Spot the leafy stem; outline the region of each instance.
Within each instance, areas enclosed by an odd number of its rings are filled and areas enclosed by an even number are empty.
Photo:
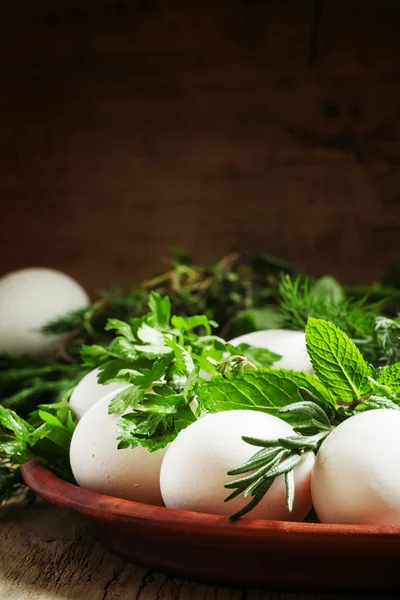
[[[230,371],[234,370],[238,370],[239,372],[244,368],[249,368],[253,370],[257,370],[257,366],[247,358],[242,355],[232,355],[226,359],[221,362],[218,366],[218,371],[223,375]]]
[[[301,461],[305,453],[317,450],[323,441],[332,431],[331,417],[321,406],[319,401],[303,400],[305,396],[314,397],[308,390],[299,389],[299,394],[302,400],[281,408],[277,413],[300,413],[309,417],[308,422],[303,424],[298,429],[307,430],[312,433],[304,435],[298,431],[293,435],[275,439],[262,439],[245,436],[241,438],[248,444],[261,448],[249,461],[229,471],[227,475],[245,475],[240,478],[226,483],[225,488],[233,490],[225,499],[226,503],[241,494],[250,500],[245,506],[230,516],[230,520],[235,520],[250,512],[260,503],[271,487],[277,476],[284,475],[286,487],[286,504],[288,512],[292,512],[295,498],[295,492],[294,469]]]

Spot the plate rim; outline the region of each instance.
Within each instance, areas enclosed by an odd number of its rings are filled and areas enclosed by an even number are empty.
[[[369,537],[400,537],[400,525],[386,525],[330,524],[266,520],[246,518],[232,523],[225,516],[181,510],[141,503],[97,493],[67,482],[61,479],[45,466],[34,459],[21,466],[22,476],[27,486],[45,500],[62,508],[77,512],[95,520],[107,521],[117,519],[128,521],[149,521],[167,526],[177,527],[182,526],[186,529],[190,527],[223,531],[228,534],[254,535],[255,532],[277,532],[282,531],[303,536],[331,536],[368,538]]]

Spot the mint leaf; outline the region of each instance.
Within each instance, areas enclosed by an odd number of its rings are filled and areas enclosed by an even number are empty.
[[[130,405],[133,409],[143,400],[145,393],[144,389],[134,385],[132,385],[127,388],[123,390],[114,397],[110,403],[108,409],[108,413],[111,414],[115,413],[117,414],[121,414],[127,410]]]
[[[380,369],[377,379],[378,383],[382,385],[390,387],[392,391],[396,393],[400,393],[400,363],[396,363],[394,364],[381,370]]]
[[[255,347],[245,343],[242,343],[237,346],[237,351],[244,356],[253,363],[256,367],[261,368],[267,368],[271,367],[277,361],[282,358],[280,355],[276,354],[265,348]]]
[[[371,386],[368,379],[370,372],[367,364],[353,341],[342,331],[332,323],[319,319],[309,318],[306,327],[306,339],[307,349],[314,369],[319,378],[333,394],[335,398],[344,401],[350,401],[360,398],[371,391]]]
[[[113,318],[109,318],[104,330],[108,331],[115,330],[118,335],[125,337],[128,341],[133,342],[134,338],[132,330],[130,325],[123,321]]]
[[[282,369],[268,369],[255,371],[246,371],[242,377],[230,378],[216,377],[198,387],[198,394],[202,405],[211,412],[243,409],[259,411],[277,415],[279,409],[298,400],[298,388],[303,387],[307,389],[326,405],[332,402],[331,396],[316,376],[310,374]],[[303,418],[297,415],[285,414],[280,417],[293,422]]]
[[[148,304],[152,315],[152,325],[160,330],[164,330],[168,328],[170,319],[171,308],[171,304],[170,300],[168,296],[161,297],[157,292],[151,291],[149,295],[149,300]]]

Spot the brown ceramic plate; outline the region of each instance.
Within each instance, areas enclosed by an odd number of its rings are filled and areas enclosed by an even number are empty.
[[[67,483],[34,460],[22,467],[23,476],[28,486],[42,498],[58,506],[83,515],[88,519],[93,532],[107,548],[134,563],[179,576],[208,582],[227,584],[242,587],[261,587],[273,589],[330,590],[400,590],[400,577],[397,572],[400,556],[400,526],[384,526],[332,525],[244,519],[231,523],[224,517],[157,507],[97,494]]]

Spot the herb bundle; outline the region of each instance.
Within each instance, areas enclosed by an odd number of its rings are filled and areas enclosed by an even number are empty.
[[[19,472],[14,465],[34,456],[68,480],[72,478],[67,461],[68,449],[74,426],[67,403],[70,394],[83,375],[97,365],[102,370],[100,382],[125,381],[132,385],[115,398],[110,410],[121,414],[129,409],[130,413],[121,416],[121,447],[144,445],[153,450],[163,446],[196,417],[190,406],[197,403],[198,410],[228,410],[224,405],[228,392],[235,400],[229,408],[241,408],[240,395],[235,388],[239,376],[248,385],[256,383],[264,392],[254,396],[254,408],[282,414],[292,424],[298,422],[299,406],[286,413],[299,389],[306,389],[314,401],[326,402],[326,389],[321,378],[292,372],[283,378],[268,369],[278,356],[249,347],[233,348],[224,340],[258,329],[277,328],[304,329],[309,317],[325,320],[340,326],[374,369],[400,361],[400,318],[388,316],[396,305],[397,290],[389,302],[382,300],[386,292],[385,288],[375,287],[370,290],[375,302],[370,304],[365,287],[352,291],[358,298],[351,298],[333,278],[312,279],[295,272],[287,263],[265,256],[245,262],[233,255],[208,267],[194,267],[186,256],[180,255],[168,271],[134,287],[115,287],[87,308],[64,316],[45,326],[44,333],[63,335],[58,356],[54,359],[42,360],[0,356],[0,407],[4,408],[0,420],[0,498],[4,499],[22,486]],[[382,393],[370,395],[366,404],[382,403]],[[334,418],[346,414],[346,407],[337,405]],[[200,376],[201,370],[215,377],[205,384]],[[150,294],[150,314],[146,312],[149,294],[152,290],[162,294]],[[273,407],[268,386],[275,389]],[[320,434],[314,428],[309,431],[311,437]],[[381,314],[383,308],[390,310],[386,317]],[[286,479],[290,488],[290,474]],[[276,393],[277,377],[280,382]]]

